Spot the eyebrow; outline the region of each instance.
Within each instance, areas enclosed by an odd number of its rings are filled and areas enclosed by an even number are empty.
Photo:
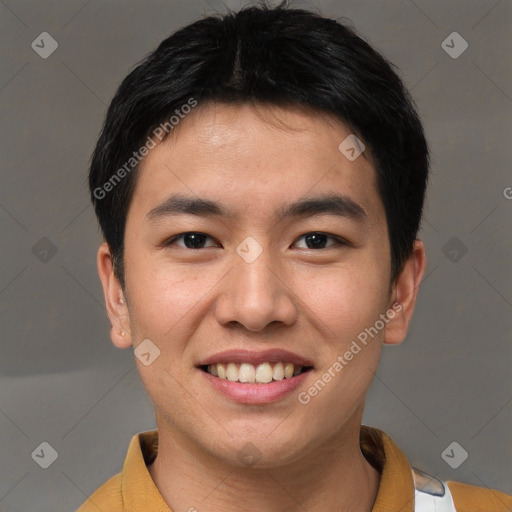
[[[351,199],[345,196],[332,194],[302,199],[279,208],[275,211],[276,219],[281,220],[289,218],[312,216],[325,214],[330,215],[340,216],[362,222],[368,216],[363,207]],[[173,195],[147,213],[146,218],[151,221],[170,216],[187,214],[199,216],[215,216],[234,219],[237,214],[232,210],[215,201],[202,198],[195,198],[182,195]]]

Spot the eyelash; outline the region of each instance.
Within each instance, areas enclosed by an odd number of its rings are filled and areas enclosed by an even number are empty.
[[[351,244],[342,238],[331,234],[319,231],[311,231],[313,232],[308,232],[300,236],[297,240],[298,240],[308,235],[325,235],[329,239],[333,240],[335,242],[330,246],[319,249],[309,248],[305,248],[308,250],[318,251],[327,249],[338,246],[347,246]],[[193,234],[198,235],[206,236],[207,238],[214,239],[210,236],[205,233],[191,231],[189,232],[185,232],[174,236],[162,244],[166,247],[170,246],[179,239],[183,239],[184,236]],[[182,247],[180,248],[196,251],[208,248],[208,247],[195,248]]]

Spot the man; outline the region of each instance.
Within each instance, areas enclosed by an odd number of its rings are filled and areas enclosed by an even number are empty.
[[[140,376],[153,403],[158,430],[133,436],[122,472],[108,480],[79,510],[88,511],[330,511],[334,512],[491,511],[512,510],[512,496],[455,482],[445,483],[412,468],[390,437],[380,430],[361,425],[366,397],[384,344],[398,344],[405,338],[426,264],[423,243],[417,239],[429,167],[428,146],[412,100],[388,62],[348,28],[336,22],[283,4],[276,8],[254,7],[193,23],[169,37],[123,81],[112,102],[90,166],[91,195],[105,240],[98,252],[98,266],[112,328],[112,342],[121,349],[133,346]]]

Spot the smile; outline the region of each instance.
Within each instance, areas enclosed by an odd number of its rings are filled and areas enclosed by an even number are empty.
[[[312,369],[311,366],[294,365],[292,362],[280,362],[274,363],[266,362],[256,365],[249,363],[238,363],[231,362],[227,363],[220,363],[202,366],[201,369],[206,372],[215,377],[232,382],[246,383],[251,384],[267,384],[276,381],[281,381],[284,379],[290,379]]]

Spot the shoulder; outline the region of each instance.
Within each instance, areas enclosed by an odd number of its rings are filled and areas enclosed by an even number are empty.
[[[121,473],[120,473],[112,477],[97,489],[78,510],[77,512],[98,512],[98,510],[122,510],[123,503],[121,491]]]
[[[416,468],[412,468],[415,490],[415,512],[512,512],[512,496],[498,491],[451,481],[442,481]]]
[[[389,510],[388,502],[393,503],[393,496],[398,495],[406,496],[409,501],[414,503],[414,512],[512,512],[512,495],[507,494],[499,491],[452,481],[442,481],[416,468],[412,467],[403,453],[388,434],[376,428],[362,425],[360,437],[361,450],[369,462],[381,471],[381,483],[376,503],[381,506],[375,510]],[[383,502],[387,507],[382,507]]]
[[[452,495],[457,512],[512,512],[512,496],[498,491],[451,481],[446,482],[446,483]]]

